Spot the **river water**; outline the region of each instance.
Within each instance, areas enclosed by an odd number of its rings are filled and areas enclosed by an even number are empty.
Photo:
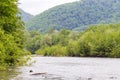
[[[35,56],[37,57],[32,57],[32,60],[30,62],[36,61],[36,62],[29,66],[24,66],[6,71],[5,72],[1,71],[0,76],[0,80],[120,80],[120,59],[108,58],[88,58],[70,57],[43,57]],[[32,70],[31,72],[29,71]]]

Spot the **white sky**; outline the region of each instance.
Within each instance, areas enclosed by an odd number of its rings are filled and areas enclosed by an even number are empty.
[[[25,11],[33,15],[35,15],[40,13],[48,9],[57,5],[58,5],[71,2],[78,1],[80,0],[18,0],[20,1],[18,2],[22,4],[19,4],[19,7]]]

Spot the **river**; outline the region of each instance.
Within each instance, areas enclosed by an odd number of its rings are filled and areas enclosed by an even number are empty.
[[[71,57],[46,57],[34,56],[30,62],[37,61],[31,65],[27,66],[23,66],[18,68],[10,69],[7,71],[1,71],[0,76],[0,80],[120,80],[120,59],[110,58],[89,58]],[[30,71],[31,69],[31,73]]]

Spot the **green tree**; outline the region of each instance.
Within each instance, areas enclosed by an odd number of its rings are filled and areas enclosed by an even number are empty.
[[[1,60],[0,62],[1,66],[0,64],[0,69],[3,69],[3,67],[7,67],[8,66],[22,64],[25,60],[23,58],[24,54],[25,56],[25,51],[23,50],[24,46],[24,40],[25,42],[24,33],[24,23],[23,23],[18,15],[19,14],[17,6],[18,5],[17,2],[19,1],[15,0],[0,0],[0,48],[1,46],[0,51],[0,56],[1,54],[0,58]]]
[[[38,50],[41,46],[40,42],[41,44],[41,36],[39,32],[35,31],[30,31],[28,35],[27,36],[26,49],[32,53],[33,55],[37,49]]]

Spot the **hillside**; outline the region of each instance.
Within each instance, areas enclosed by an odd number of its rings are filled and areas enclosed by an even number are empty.
[[[81,1],[70,3],[65,4],[54,7],[34,17],[34,18],[27,22],[26,27],[27,25],[28,30],[37,30],[41,32],[45,32],[52,28],[56,29],[58,30],[63,28],[66,29],[72,30],[78,28],[76,29],[82,30],[86,28],[89,25],[97,24],[102,23],[116,23],[120,21],[120,0],[83,0]]]
[[[21,9],[19,9],[21,14],[20,14],[22,18],[23,21],[26,22],[32,18],[33,18],[33,15],[30,14],[26,12]]]

